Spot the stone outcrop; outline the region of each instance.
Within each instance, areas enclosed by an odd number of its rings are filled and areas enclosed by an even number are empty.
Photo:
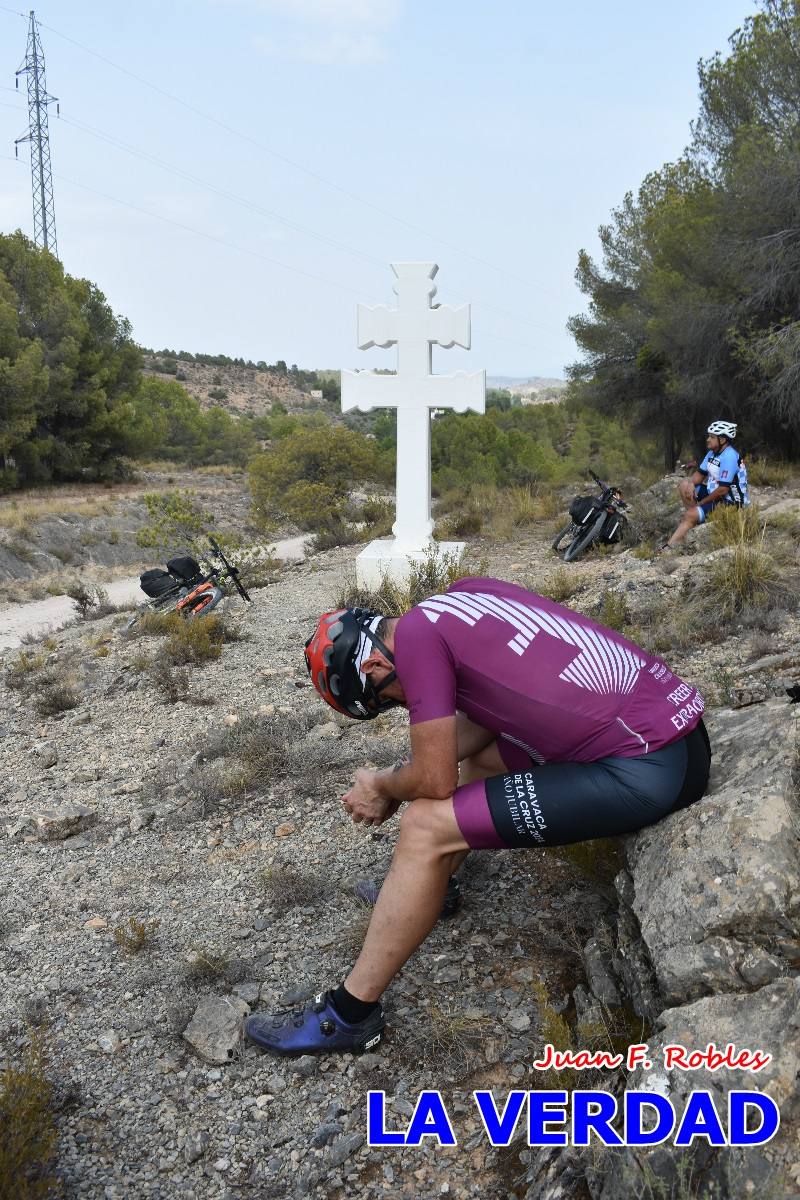
[[[794,709],[785,702],[776,700],[744,710],[717,710],[708,720],[714,751],[710,792],[702,801],[631,838],[626,852],[633,891],[629,903],[640,925],[642,937],[653,964],[659,992],[665,1007],[686,1003],[712,993],[752,991],[800,965],[800,940],[796,926],[800,909],[800,868],[793,801],[788,784],[791,758],[794,752]]]

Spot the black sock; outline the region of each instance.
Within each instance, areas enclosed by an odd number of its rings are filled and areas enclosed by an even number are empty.
[[[355,1024],[360,1022],[380,1007],[379,1001],[363,1001],[349,993],[343,984],[331,992],[331,999],[334,1007],[341,1018],[349,1024]]]

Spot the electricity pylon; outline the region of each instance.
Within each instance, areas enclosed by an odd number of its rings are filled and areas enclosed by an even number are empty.
[[[58,256],[57,248],[48,123],[48,105],[57,102],[56,98],[49,96],[46,89],[44,56],[38,27],[33,9],[30,15],[26,56],[23,64],[16,74],[16,85],[18,89],[20,75],[27,74],[29,127],[27,133],[15,141],[15,154],[20,144],[30,141],[34,231],[34,243]]]

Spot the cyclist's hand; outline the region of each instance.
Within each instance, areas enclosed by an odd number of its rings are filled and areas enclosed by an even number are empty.
[[[379,794],[375,783],[377,772],[365,769],[361,769],[356,772],[354,785],[342,799],[342,805],[354,823],[362,823],[366,825],[379,825],[393,815],[399,805],[394,800],[383,797]]]

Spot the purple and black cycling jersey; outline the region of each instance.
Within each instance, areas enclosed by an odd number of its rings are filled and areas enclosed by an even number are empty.
[[[610,757],[637,757],[657,751],[692,731],[700,720],[705,705],[697,689],[678,678],[665,663],[614,632],[565,607],[514,584],[487,578],[471,578],[458,581],[444,593],[422,601],[401,618],[395,630],[395,666],[405,693],[412,725],[462,712],[471,720],[496,734],[503,759],[510,770],[554,762],[589,763]]]

